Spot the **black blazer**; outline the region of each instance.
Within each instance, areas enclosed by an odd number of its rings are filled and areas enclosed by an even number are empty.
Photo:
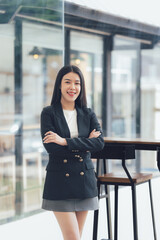
[[[67,142],[67,146],[61,146],[57,144],[53,143],[45,143],[44,146],[49,154],[49,162],[46,169],[47,171],[44,188],[43,197],[44,199],[55,200],[71,199],[76,198],[82,199],[97,196],[97,191],[96,180],[95,176],[94,167],[90,157],[91,156],[90,152],[99,151],[104,147],[104,142],[101,129],[95,114],[91,109],[87,108],[81,108],[76,105],[77,114],[78,134],[78,138],[71,138],[69,129],[63,113],[62,107],[60,103],[59,104],[50,106],[44,108],[41,114],[41,135],[43,140],[44,134],[48,131],[52,131],[65,138]],[[96,131],[101,131],[101,135],[97,138],[88,139],[90,132],[94,129],[98,130]]]

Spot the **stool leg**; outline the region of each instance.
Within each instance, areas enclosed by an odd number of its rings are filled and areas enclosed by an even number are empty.
[[[118,238],[118,185],[115,185],[115,212],[114,227],[114,240],[117,240]]]
[[[98,225],[98,221],[99,209],[94,211],[94,215],[93,230],[93,240],[97,240]],[[101,183],[97,182],[98,192],[98,198],[100,198],[100,184]]]
[[[153,226],[154,240],[157,240],[157,237],[155,223],[154,212],[153,203],[152,194],[151,181],[150,180],[148,181],[149,185],[149,190],[150,198],[151,208],[152,220]]]
[[[97,236],[98,224],[98,220],[99,210],[95,210],[94,213],[94,217],[93,230],[93,240],[97,240]]]
[[[130,186],[132,187],[132,200],[133,214],[133,224],[134,236],[134,240],[138,240],[138,234],[137,219],[137,211],[136,196],[136,189],[135,185]]]
[[[107,185],[105,185],[106,202],[107,219],[108,238],[111,239],[112,239],[112,229],[111,216],[111,212],[110,208],[111,210],[110,201],[110,194],[108,188],[110,187]]]

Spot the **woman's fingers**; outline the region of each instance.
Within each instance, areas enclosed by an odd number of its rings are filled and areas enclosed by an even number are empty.
[[[45,138],[44,136],[43,140],[47,138],[49,136],[51,136],[55,134],[54,132],[50,131],[49,131],[44,134]]]
[[[95,133],[96,131],[96,129],[93,129],[90,134],[90,135]]]
[[[43,139],[44,144],[45,143],[51,142],[55,139],[53,137],[49,136]]]
[[[49,131],[44,134],[45,136],[48,135],[55,133],[51,131]]]
[[[53,142],[56,135],[54,132],[50,131],[49,131],[45,133],[45,138],[44,136],[43,141],[44,143]]]
[[[96,132],[94,135],[94,137],[98,137],[101,133],[100,132]]]
[[[65,139],[61,137],[57,134],[53,132],[51,132],[51,134],[46,135],[43,139],[43,143],[54,143],[64,146],[62,145],[66,145],[66,141],[63,140]]]
[[[100,134],[100,131],[96,131],[92,133],[93,135]]]
[[[90,133],[89,138],[94,138],[95,137],[96,138],[100,136],[101,132],[100,131],[96,131],[96,129],[95,129]]]

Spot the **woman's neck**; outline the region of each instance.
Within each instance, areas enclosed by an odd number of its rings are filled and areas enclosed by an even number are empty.
[[[71,110],[71,111],[75,109],[75,102],[64,102],[61,98],[61,104],[63,109],[66,110]]]

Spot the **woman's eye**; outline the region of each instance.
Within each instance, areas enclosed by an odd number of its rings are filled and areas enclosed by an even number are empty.
[[[80,83],[76,83],[76,85],[80,85]]]

